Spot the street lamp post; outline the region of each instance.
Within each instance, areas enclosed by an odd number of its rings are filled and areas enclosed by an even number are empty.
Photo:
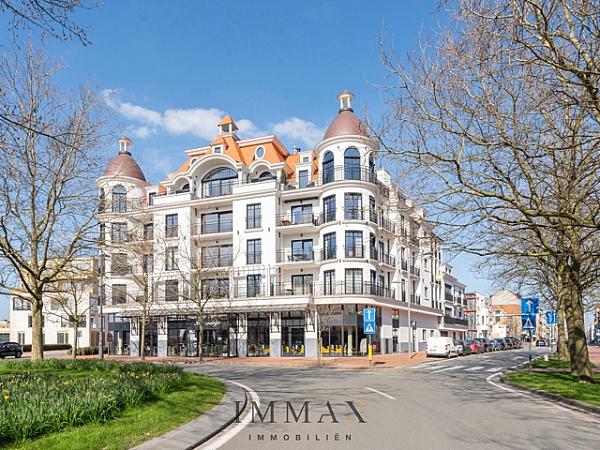
[[[103,316],[104,290],[103,279],[104,267],[104,256],[101,254],[100,267],[99,288],[100,292],[99,299],[99,304],[100,318],[99,316],[100,326],[99,345],[98,356],[99,360],[104,358],[103,350],[104,338],[104,323]]]

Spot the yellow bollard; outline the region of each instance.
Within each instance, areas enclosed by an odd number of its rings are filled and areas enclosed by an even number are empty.
[[[372,358],[372,345],[369,345],[368,348],[368,359],[370,364],[371,364]]]

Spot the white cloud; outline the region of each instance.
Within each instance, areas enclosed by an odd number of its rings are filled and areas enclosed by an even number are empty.
[[[325,133],[325,130],[317,127],[314,123],[294,117],[280,123],[271,125],[271,129],[273,130],[273,134],[277,135],[280,139],[287,138],[296,141],[300,141],[309,148],[313,148],[323,137]]]

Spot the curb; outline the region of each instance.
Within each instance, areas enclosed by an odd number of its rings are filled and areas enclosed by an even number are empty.
[[[511,382],[507,380],[505,374],[501,374],[499,377],[499,381],[514,390],[517,391],[533,395],[547,400],[551,400],[561,406],[576,410],[596,417],[600,419],[600,407],[552,393],[535,388]]]
[[[228,426],[237,419],[239,414],[245,409],[247,402],[246,392],[240,387],[226,380],[213,377],[226,384],[227,390],[221,401],[211,409],[205,413],[185,424],[165,434],[159,436],[132,448],[138,450],[190,450],[195,448],[207,441]],[[236,400],[240,406],[236,411]]]

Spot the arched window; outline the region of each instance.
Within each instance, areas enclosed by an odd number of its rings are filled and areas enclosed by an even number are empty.
[[[323,159],[323,185],[334,181],[334,156],[332,152],[327,152]]]
[[[259,177],[260,180],[272,179],[275,178],[273,174],[271,172],[265,171],[266,172],[262,172]]]
[[[236,171],[230,168],[217,168],[208,173],[203,179],[202,183],[203,185],[203,197],[214,197],[233,193],[232,192],[232,187],[237,179],[237,175]]]
[[[124,187],[119,185],[114,187],[112,191],[112,212],[122,213],[127,211],[127,193]]]
[[[345,180],[360,180],[360,154],[356,148],[350,148],[345,151],[344,156],[344,166]]]
[[[104,189],[101,189],[100,192],[99,197],[99,201],[98,208],[99,212],[104,212],[106,207],[106,194]]]

